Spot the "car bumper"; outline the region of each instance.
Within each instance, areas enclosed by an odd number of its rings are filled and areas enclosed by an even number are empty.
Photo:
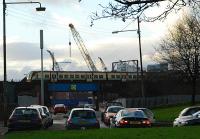
[[[97,126],[97,124],[93,125],[79,125],[69,124],[71,125],[66,125],[66,129],[99,129],[100,127],[99,123]]]
[[[8,124],[8,129],[11,130],[18,130],[33,129],[39,129],[43,127],[43,125],[38,123],[39,124],[32,124],[34,123],[27,124],[21,123],[17,123],[15,124]]]

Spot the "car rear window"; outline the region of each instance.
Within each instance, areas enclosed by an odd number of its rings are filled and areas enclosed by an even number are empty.
[[[85,119],[96,118],[95,112],[90,110],[75,110],[74,112],[73,110],[72,117],[73,118],[84,118]]]
[[[122,117],[133,117],[142,118],[146,118],[146,115],[141,111],[123,111],[122,113]]]
[[[34,109],[29,109],[23,108],[25,109],[16,109],[13,114],[15,116],[30,116],[30,115],[34,116],[38,116],[38,111]]]
[[[110,108],[109,107],[108,112],[112,113],[116,113],[120,110],[124,108],[120,107],[112,107],[114,108]]]

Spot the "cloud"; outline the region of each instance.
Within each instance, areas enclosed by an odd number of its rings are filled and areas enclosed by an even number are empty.
[[[38,59],[40,56],[40,48],[39,44],[26,42],[14,42],[12,43],[7,43],[7,59],[9,60],[20,61],[24,61]],[[0,55],[2,58],[2,52]]]

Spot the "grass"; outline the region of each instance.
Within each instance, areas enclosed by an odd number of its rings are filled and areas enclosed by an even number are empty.
[[[155,119],[158,121],[172,121],[176,118],[177,118],[180,112],[185,108],[191,106],[188,104],[189,105],[185,104],[184,105],[172,106],[161,108],[156,108],[152,110],[155,116]]]
[[[118,129],[101,129],[97,130],[73,131],[36,131],[16,132],[10,133],[5,136],[5,139],[133,139],[131,138],[138,139],[151,139],[149,138],[156,139],[178,139],[176,138],[185,139],[197,139],[199,138],[199,134],[198,134],[200,127],[196,126],[191,126],[193,127],[185,127],[175,128],[171,127],[163,128],[165,127],[159,128],[138,128]]]

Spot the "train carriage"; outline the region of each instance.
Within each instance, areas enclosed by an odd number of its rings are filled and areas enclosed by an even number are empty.
[[[98,72],[84,71],[44,71],[43,74],[43,78],[44,80],[48,80],[52,82],[63,81],[67,80],[72,81],[76,81],[74,80],[81,81],[85,81],[89,82],[101,80],[101,81],[105,80],[120,81],[128,81],[135,80],[139,79],[136,72],[102,72],[96,71]],[[30,82],[33,80],[40,80],[41,78],[41,71],[31,71],[27,77],[27,81]]]

